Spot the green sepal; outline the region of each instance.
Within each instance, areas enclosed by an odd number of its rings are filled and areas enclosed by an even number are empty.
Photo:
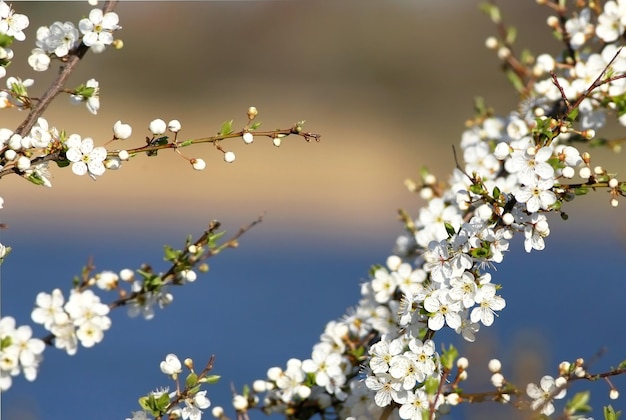
[[[5,48],[11,46],[14,40],[14,37],[6,35],[7,34],[1,33],[0,34],[0,46],[1,48]]]
[[[8,336],[6,336],[0,340],[0,350],[3,350],[8,347],[12,344],[12,340],[10,336],[6,335]]]
[[[40,186],[45,184],[45,181],[38,173],[34,172],[33,172],[26,178],[27,180],[36,185]]]
[[[369,270],[369,273],[370,277],[374,277],[377,270],[378,271],[380,269],[384,269],[384,267],[383,266],[379,264],[375,264],[374,266],[373,264]]]
[[[61,160],[56,160],[55,162],[59,168],[61,168],[66,167],[70,165],[70,161],[66,159],[59,159]]]
[[[96,90],[96,88],[92,87],[88,87],[84,84],[81,84],[75,89],[73,94],[79,96],[81,96],[86,99],[92,97]]]

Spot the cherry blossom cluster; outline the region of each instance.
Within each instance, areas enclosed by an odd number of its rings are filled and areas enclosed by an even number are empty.
[[[609,0],[602,9],[585,8],[573,12],[561,27],[558,18],[547,21],[569,47],[559,60],[541,54],[522,71],[516,68],[522,96],[519,109],[501,118],[482,108],[461,138],[457,167],[446,183],[424,170],[420,184],[409,180],[406,184],[428,202],[415,219],[402,213],[408,231],[397,239],[395,254],[389,257],[385,266],[375,266],[371,271],[371,280],[361,286],[362,300],[343,319],[329,323],[309,360],[290,359],[286,369],[271,368],[261,389],[266,393],[261,406],[266,412],[299,413],[299,418],[331,413],[349,419],[393,418],[422,419],[425,413],[444,412],[463,399],[460,392],[442,379],[446,369],[435,349],[434,335],[446,327],[472,342],[481,326],[491,326],[506,303],[500,292],[502,286],[493,282],[493,268],[501,263],[513,237],[523,235],[525,251],[543,250],[551,230],[545,213],[555,212],[566,218],[562,205],[593,188],[608,190],[613,207],[626,192],[625,183],[600,166],[591,166],[591,155],[576,144],[590,145],[611,114],[626,126],[626,52],[622,51],[626,7]],[[528,395],[534,400],[530,408],[548,415],[554,412],[550,400],[565,397],[562,380],[544,377],[539,385],[528,385]],[[512,52],[505,42],[490,38],[487,43],[506,62],[512,62]],[[249,398],[249,406],[253,408],[257,401]]]
[[[220,376],[208,374],[212,370],[213,360],[212,358],[202,372],[198,373],[194,371],[193,360],[188,358],[184,360],[184,366],[190,371],[185,380],[185,385],[182,389],[179,380],[183,365],[178,357],[174,354],[168,354],[160,364],[161,372],[171,378],[176,383],[176,390],[171,392],[167,387],[151,392],[139,400],[142,410],[133,412],[131,417],[125,420],[146,420],[154,418],[178,418],[194,420],[201,420],[204,409],[210,408],[211,402],[207,396],[207,390],[200,391],[201,385],[216,383]]]

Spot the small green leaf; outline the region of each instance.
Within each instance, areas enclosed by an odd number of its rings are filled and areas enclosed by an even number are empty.
[[[579,195],[584,195],[588,193],[589,191],[588,187],[585,186],[581,186],[574,189],[574,193],[578,196]]]
[[[187,377],[185,383],[187,388],[191,388],[197,385],[198,381],[198,377],[197,374],[192,372]]]
[[[452,345],[450,345],[449,348],[442,352],[441,357],[441,362],[444,368],[450,371],[453,369],[455,362],[459,355],[458,350]]]
[[[516,39],[517,34],[517,30],[516,28],[511,26],[511,27],[506,28],[506,33],[505,42],[510,45],[514,43]]]
[[[181,254],[181,251],[173,249],[173,248],[165,244],[164,249],[164,260],[167,261],[173,261],[171,262],[177,261]]]
[[[619,412],[615,412],[614,408],[610,405],[609,406],[605,406],[603,411],[605,420],[618,420],[621,415],[621,411]]]
[[[191,140],[186,140],[179,144],[180,147],[186,147],[191,145],[192,143],[193,145],[193,139],[189,139]]]
[[[221,377],[220,375],[210,375],[205,377],[200,380],[201,383],[212,384],[214,384],[218,382]]]
[[[253,123],[253,124],[249,126],[249,130],[252,131],[257,129],[261,126],[261,122],[257,122]]]
[[[445,221],[444,225],[449,237],[452,237],[456,232],[453,226],[450,224],[446,222]]]
[[[225,231],[220,231],[222,232],[217,232],[210,235],[208,239],[208,244],[209,248],[213,248],[216,247],[217,243],[217,241],[227,232]]]
[[[585,392],[580,392],[576,394],[566,403],[566,407],[567,407],[573,412],[590,412],[591,408],[588,404],[590,396],[590,391],[583,391]]]
[[[228,120],[230,121],[225,121],[222,125],[218,134],[219,135],[227,135],[233,132],[232,125],[233,127],[233,120]]]

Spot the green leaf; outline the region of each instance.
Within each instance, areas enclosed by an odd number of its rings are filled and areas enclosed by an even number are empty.
[[[232,125],[233,127],[233,120],[228,120],[230,121],[225,121],[222,125],[218,134],[219,135],[227,135],[233,132]]]
[[[208,244],[209,248],[213,248],[217,246],[217,241],[227,232],[225,231],[220,231],[222,232],[217,232],[210,235],[208,239]]]
[[[516,39],[517,34],[517,30],[516,28],[511,26],[511,27],[506,28],[506,33],[505,42],[509,45],[514,43]]]
[[[618,366],[618,369],[621,369],[626,368],[626,360],[622,361]]]
[[[566,403],[566,407],[573,412],[590,412],[591,408],[588,404],[590,396],[590,391],[583,391],[585,392],[580,392],[576,394]]]
[[[253,124],[249,126],[249,130],[252,131],[257,129],[261,126],[261,122],[257,122],[253,123]]]
[[[583,185],[574,189],[574,193],[577,195],[584,195],[588,193],[589,192],[589,188],[588,187]]]
[[[187,388],[191,388],[197,385],[198,381],[198,377],[197,374],[192,372],[187,377],[185,383]]]
[[[578,116],[579,112],[579,108],[577,107],[573,109],[572,109],[567,116],[568,120],[571,121],[575,121]]]
[[[451,237],[456,233],[454,227],[450,224],[446,222],[445,221],[444,225],[449,237]]]
[[[193,139],[189,139],[191,140],[186,140],[179,144],[180,147],[186,147],[191,145],[192,143],[193,145]]]
[[[453,369],[455,362],[459,355],[458,350],[451,344],[448,349],[444,350],[441,355],[441,362],[445,369],[449,370],[449,371]]]
[[[518,92],[522,92],[524,88],[524,85],[522,80],[517,73],[512,70],[507,70],[506,73],[507,78],[509,81]]]
[[[603,411],[605,420],[618,420],[621,415],[621,411],[619,412],[615,412],[614,408],[610,405],[609,406],[605,406]]]
[[[164,260],[167,261],[171,261],[173,262],[177,261],[181,254],[180,250],[173,249],[173,248],[165,244],[164,249]]]
[[[218,382],[221,377],[220,375],[210,375],[205,377],[200,380],[201,383],[212,384],[214,384]]]
[[[497,24],[501,22],[501,16],[500,11],[497,6],[491,3],[487,3],[486,2],[479,4],[479,7],[481,11],[489,16],[493,23]]]

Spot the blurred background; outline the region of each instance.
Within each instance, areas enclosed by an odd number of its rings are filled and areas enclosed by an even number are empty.
[[[496,32],[491,22],[478,11],[478,2],[345,0],[340,2],[286,1],[122,2],[117,9],[123,29],[115,35],[125,41],[123,50],[88,55],[68,84],[71,88],[93,77],[100,82],[102,108],[96,117],[61,96],[45,115],[52,126],[93,137],[98,145],[110,140],[113,123],[120,119],[134,127],[127,148],[141,146],[150,119],[180,119],[183,139],[213,135],[224,120],[234,119],[235,130],[245,125],[247,107],[257,106],[262,129],[285,128],[306,119],[305,129],[322,134],[322,142],[308,144],[300,138],[287,138],[279,149],[259,137],[251,146],[235,139],[222,145],[238,154],[235,163],[226,165],[212,145],[187,148],[185,154],[207,160],[207,170],[198,172],[176,154],[161,152],[157,158],[139,157],[95,181],[53,167],[53,189],[39,188],[13,176],[3,179],[0,195],[6,200],[0,221],[9,225],[0,240],[15,249],[2,267],[2,314],[15,316],[18,325],[29,323],[36,293],[61,287],[67,295],[73,277],[92,256],[97,270],[135,268],[144,262],[163,270],[162,245],[181,246],[187,234],[199,235],[212,219],[219,219],[230,234],[265,213],[264,221],[241,239],[241,246],[210,261],[211,271],[191,286],[174,290],[174,303],[151,321],[129,319],[123,309],[111,313],[113,324],[101,344],[70,357],[54,349],[46,350],[38,379],[32,384],[18,376],[11,390],[2,396],[2,419],[121,419],[138,409],[137,398],[159,386],[173,386],[158,368],[167,353],[193,358],[199,367],[214,353],[220,383],[208,389],[213,405],[230,405],[230,389],[263,377],[270,366],[284,366],[289,357],[308,358],[327,321],[340,317],[359,299],[359,288],[372,264],[385,262],[402,227],[396,216],[399,207],[415,215],[423,203],[403,186],[404,178],[416,178],[423,164],[444,179],[454,166],[451,146],[459,143],[465,120],[473,115],[473,97],[481,96],[502,115],[518,103],[500,70],[496,55],[484,47],[485,38]],[[591,365],[597,371],[619,363],[626,354],[622,330],[623,306],[624,208],[610,209],[608,195],[598,191],[568,206],[569,222],[554,219],[546,252],[526,254],[518,241],[495,275],[508,305],[492,328],[481,331],[476,344],[460,343],[454,335],[440,338],[458,344],[470,359],[470,377],[478,390],[490,390],[486,362],[494,356],[503,360],[507,377],[522,384],[556,372],[556,363],[581,357],[591,359],[601,348],[607,351]],[[31,94],[40,96],[56,71],[37,74],[23,65],[33,45],[36,28],[57,20],[76,22],[90,11],[86,2],[14,2],[14,9],[31,17],[27,42],[15,45],[16,58],[8,74],[36,79]],[[519,27],[519,45],[537,53],[561,50],[544,23],[548,13],[533,1],[501,1],[505,21]],[[456,412],[451,418],[513,418],[513,410],[495,411],[497,405],[487,403]],[[624,164],[621,156],[596,150],[594,161],[620,173]],[[0,116],[2,127],[16,127],[25,115],[11,109]],[[608,402],[608,388],[600,382],[592,400],[597,409]],[[606,136],[624,135],[617,127]]]

